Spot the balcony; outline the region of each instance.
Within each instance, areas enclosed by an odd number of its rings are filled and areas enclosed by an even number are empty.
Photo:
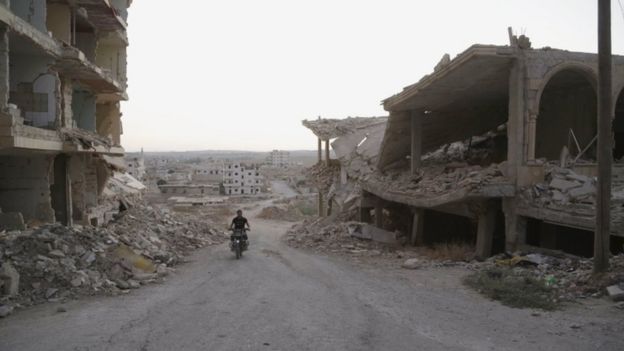
[[[96,65],[87,59],[84,53],[75,47],[67,46],[63,46],[61,58],[53,67],[62,74],[72,78],[78,80],[95,93],[113,94],[118,93],[124,93],[123,85],[113,78],[112,74]]]

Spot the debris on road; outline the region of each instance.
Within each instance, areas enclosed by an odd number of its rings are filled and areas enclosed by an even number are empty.
[[[88,295],[103,294],[116,294],[121,290],[137,288],[141,285],[160,280],[170,272],[171,267],[181,262],[193,250],[225,241],[229,237],[206,219],[177,213],[173,214],[167,210],[141,205],[124,212],[118,219],[103,227],[84,227],[80,226],[66,227],[59,224],[46,225],[38,228],[0,234],[0,259],[2,263],[0,270],[0,283],[6,296],[0,302],[16,305],[31,305],[49,301],[56,301]]]

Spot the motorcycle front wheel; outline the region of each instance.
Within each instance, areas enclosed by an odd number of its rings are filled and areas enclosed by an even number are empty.
[[[240,259],[241,255],[242,257],[241,245],[239,244],[237,245],[236,246],[236,259]]]

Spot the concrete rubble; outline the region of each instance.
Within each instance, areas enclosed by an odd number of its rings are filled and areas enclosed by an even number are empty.
[[[103,227],[85,227],[81,226],[67,227],[57,224],[44,225],[38,228],[0,233],[0,281],[5,295],[0,300],[0,309],[8,312],[11,308],[98,294],[116,294],[148,283],[162,280],[176,264],[183,262],[185,256],[195,249],[224,242],[229,236],[205,219],[183,214],[173,214],[166,210],[140,205],[124,212],[114,221]]]
[[[596,177],[589,177],[577,174],[573,170],[556,166],[551,166],[546,172],[546,182],[535,184],[523,190],[523,196],[536,202],[545,205],[552,204],[565,206],[571,204],[584,204],[595,205]]]
[[[383,172],[375,172],[363,177],[364,182],[375,184],[382,184],[389,192],[414,196],[435,196],[458,189],[473,190],[487,184],[505,183],[506,179],[503,172],[504,166],[497,162],[505,148],[500,149],[498,143],[505,134],[504,126],[483,135],[465,140],[444,145],[422,157],[422,164],[417,174],[413,175],[403,169],[407,165],[397,164]]]
[[[612,285],[624,283],[624,254],[613,256],[610,260],[611,270],[605,274],[597,275],[593,273],[593,264],[591,258],[584,258],[567,254],[554,252],[550,254],[523,252],[517,252],[512,255],[508,254],[501,254],[491,257],[487,261],[470,266],[474,270],[482,270],[493,266],[508,267],[518,274],[527,274],[536,278],[545,283],[547,287],[556,290],[560,301],[572,301],[580,298],[599,297],[608,295],[607,288]]]

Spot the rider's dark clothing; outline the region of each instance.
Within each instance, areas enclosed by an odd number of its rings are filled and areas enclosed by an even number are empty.
[[[237,216],[232,220],[232,226],[233,224],[235,230],[243,230],[243,240],[247,241],[248,237],[245,229],[245,225],[249,226],[248,221],[245,217],[241,217]],[[233,236],[230,238],[233,239]]]
[[[246,224],[248,225],[248,221],[245,217],[241,217],[237,216],[232,220],[232,224],[233,224],[235,229],[244,229]]]

